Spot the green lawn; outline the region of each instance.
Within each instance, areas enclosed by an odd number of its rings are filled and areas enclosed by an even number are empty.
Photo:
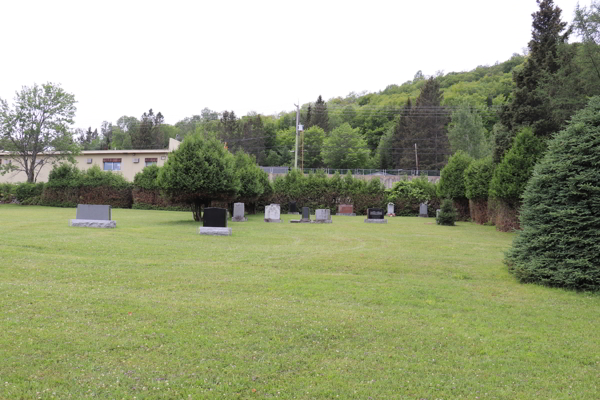
[[[513,235],[465,222],[453,227],[436,226],[433,219],[391,217],[387,225],[363,223],[364,217],[333,217],[333,224],[290,224],[288,214],[280,225],[263,223],[262,215],[250,216],[247,223],[231,223],[232,237],[200,236],[191,213],[113,209],[117,229],[68,228],[68,220],[75,217],[75,209],[0,205],[0,399],[90,398],[114,399],[251,399],[258,398],[309,399],[600,399],[600,296],[518,284],[502,263],[503,253],[510,245]]]

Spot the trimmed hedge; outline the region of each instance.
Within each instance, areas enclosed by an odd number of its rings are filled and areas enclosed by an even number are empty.
[[[44,189],[44,183],[29,183],[25,182],[17,185],[15,189],[15,196],[18,202],[23,205],[39,205],[41,201],[41,197]]]

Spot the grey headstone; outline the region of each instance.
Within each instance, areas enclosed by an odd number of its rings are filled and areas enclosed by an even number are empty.
[[[76,214],[76,219],[91,220],[106,220],[110,221],[112,219],[112,215],[111,211],[112,209],[110,205],[96,205],[78,204]]]
[[[428,211],[427,204],[425,203],[421,203],[420,206],[419,216],[422,217],[428,217]]]
[[[395,214],[395,207],[394,203],[388,203],[387,208],[387,213],[390,214]]]
[[[329,209],[318,209],[315,211],[316,217],[316,221],[314,222],[321,223],[332,223],[331,217]]]
[[[198,231],[199,234],[204,235],[230,236],[232,235],[232,228],[226,227],[225,228],[221,227],[200,227]]]
[[[76,227],[102,228],[116,228],[116,221],[98,220],[74,219],[69,220],[69,226]]]
[[[239,222],[246,222],[248,218],[245,218],[245,204],[243,203],[234,203],[234,209],[232,221]]]
[[[439,224],[439,214],[441,213],[441,209],[436,209],[436,223]]]
[[[264,218],[265,222],[282,222],[280,218],[280,205],[278,204],[271,204],[265,207],[265,216]]]

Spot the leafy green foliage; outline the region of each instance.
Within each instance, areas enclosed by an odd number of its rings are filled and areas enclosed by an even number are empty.
[[[456,211],[453,206],[453,200],[448,198],[442,201],[441,208],[439,213],[436,219],[437,225],[454,226],[457,215]]]
[[[537,166],[525,190],[521,218],[522,232],[515,238],[512,249],[507,255],[506,260],[512,273],[522,282],[531,282],[574,289],[596,291],[600,289],[600,97],[593,97],[586,108],[575,115],[567,127],[550,141],[547,153]]]
[[[487,199],[489,194],[489,185],[492,178],[495,166],[491,157],[487,157],[471,162],[464,172],[465,195],[468,199],[473,200]]]
[[[331,168],[341,168],[345,169],[360,168],[368,165],[370,158],[370,152],[366,143],[360,134],[359,129],[353,129],[347,122],[331,132],[329,136],[325,139],[322,154],[323,160],[326,165]]]
[[[470,156],[462,151],[460,150],[452,156],[450,158],[447,165],[442,169],[440,181],[438,185],[438,190],[440,197],[450,198],[455,200],[460,199],[466,199],[466,193],[464,173],[473,160]]]
[[[209,205],[214,200],[228,201],[233,200],[240,189],[240,181],[235,169],[235,160],[233,155],[225,149],[223,144],[215,139],[205,139],[198,134],[194,134],[185,138],[177,150],[171,153],[168,159],[160,171],[158,177],[158,184],[165,192],[175,200],[193,205],[193,214],[196,221],[201,220],[201,209],[203,205]]]
[[[426,177],[421,177],[416,179],[396,182],[388,192],[386,201],[394,203],[395,207],[395,214],[398,216],[414,216],[419,215],[419,207],[421,203],[429,203],[433,206],[427,208],[432,212],[439,201],[436,194],[436,185],[428,181]]]
[[[135,175],[133,184],[137,187],[148,190],[155,190],[159,189],[157,180],[159,172],[159,167],[156,165],[151,165],[143,168],[143,170]]]
[[[16,94],[13,107],[9,107],[5,100],[0,99],[0,141],[5,152],[12,156],[14,162],[10,164],[1,164],[0,173],[4,174],[9,171],[23,171],[27,177],[27,182],[34,183],[40,170],[46,165],[50,165],[64,159],[74,162],[73,154],[77,154],[80,148],[73,142],[73,135],[70,129],[76,111],[74,95],[67,93],[58,85],[47,83],[40,86],[36,84],[31,87],[23,87],[21,91]]]
[[[17,185],[15,189],[15,196],[18,202],[23,205],[36,205],[40,204],[41,197],[44,187],[44,183],[36,183],[24,182]]]
[[[463,103],[452,113],[451,122],[448,129],[448,136],[453,153],[459,150],[463,151],[475,159],[479,159],[485,157],[490,153],[491,147],[487,136],[487,132],[483,124],[483,120],[477,111],[467,103]]]
[[[0,203],[8,203],[12,202],[16,188],[17,184],[11,183],[4,183],[0,184]]]
[[[515,137],[513,146],[504,157],[502,161],[495,169],[489,188],[489,195],[494,198],[501,199],[511,206],[516,208],[520,202],[520,198],[533,171],[533,167],[543,154],[545,147],[543,140],[535,137],[531,128],[524,128]]]
[[[238,151],[235,155],[235,169],[240,183],[240,187],[237,196],[237,200],[245,203],[248,202],[254,202],[262,195],[265,189],[263,176],[268,174],[261,169],[257,164],[254,157],[245,153],[242,151]]]

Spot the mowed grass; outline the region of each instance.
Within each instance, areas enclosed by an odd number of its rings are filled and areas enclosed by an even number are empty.
[[[283,215],[284,224],[264,223],[262,215],[250,216],[248,223],[231,223],[232,237],[200,236],[190,213],[114,209],[117,229],[70,228],[67,221],[75,216],[75,209],[1,205],[0,214],[0,399],[81,398],[121,399],[252,399],[256,398],[315,399],[600,399],[600,296],[516,283],[502,262],[503,252],[509,248],[513,235],[465,222],[449,228],[435,225],[433,219],[391,217],[386,225],[363,223],[364,217],[333,217],[333,224],[289,224],[290,215]]]

